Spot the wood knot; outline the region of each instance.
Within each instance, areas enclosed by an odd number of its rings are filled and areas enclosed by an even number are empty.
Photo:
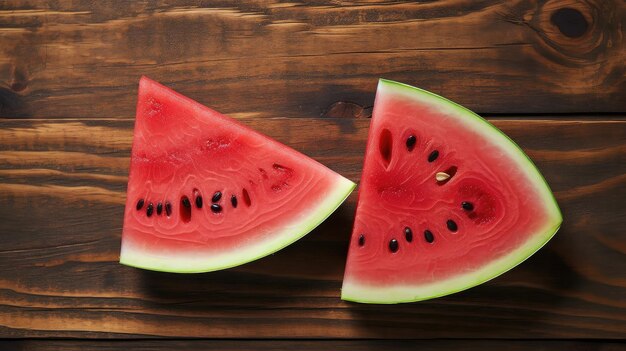
[[[19,67],[14,67],[13,71],[12,80],[10,84],[10,89],[16,92],[20,92],[26,89],[28,85],[29,80],[27,70]]]
[[[21,82],[16,81],[11,84],[11,89],[16,92],[19,92],[24,90],[25,88],[26,90],[27,84],[23,82]]]
[[[329,118],[367,118],[371,117],[372,113],[372,107],[364,107],[356,103],[343,101],[339,101],[332,104],[322,113],[322,117]]]
[[[583,36],[587,31],[589,25],[586,19],[580,11],[572,8],[562,8],[554,12],[551,17],[551,22],[566,36],[572,38],[577,38]]]
[[[615,44],[620,41],[618,1],[594,0],[548,0],[529,12],[530,18],[525,23],[534,31],[538,49],[547,57],[561,64],[568,66],[584,66],[604,60],[616,49]]]

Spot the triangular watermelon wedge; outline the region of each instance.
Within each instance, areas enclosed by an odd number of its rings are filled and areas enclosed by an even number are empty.
[[[514,267],[538,250],[556,233],[562,221],[560,210],[545,180],[530,160],[516,144],[492,125],[469,110],[439,96],[417,88],[382,79],[377,90],[359,193],[359,198],[342,291],[343,300],[370,303],[393,303],[417,301],[442,296],[466,289],[491,279]]]
[[[127,265],[153,270],[185,273],[213,271],[243,264],[270,254],[294,242],[312,230],[333,212],[346,198],[354,188],[355,184],[308,157],[288,147],[147,78],[143,77],[140,81],[126,202],[120,262]]]

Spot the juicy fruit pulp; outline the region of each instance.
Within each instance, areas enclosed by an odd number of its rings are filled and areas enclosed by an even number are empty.
[[[355,187],[353,183],[308,157],[143,76],[140,82],[127,194],[120,263],[152,270],[189,273],[211,271],[239,265],[267,255],[288,245],[308,233],[336,209]]]
[[[392,303],[416,301],[441,296],[469,288],[495,277],[517,265],[545,244],[557,231],[562,221],[560,211],[544,179],[526,155],[506,136],[486,121],[464,108],[429,92],[391,81],[380,80],[374,107],[359,194],[359,199],[342,289],[342,298],[351,301],[374,303]]]

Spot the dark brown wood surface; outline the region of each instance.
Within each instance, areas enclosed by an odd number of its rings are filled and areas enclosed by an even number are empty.
[[[378,76],[398,80],[432,90],[482,113],[565,113],[626,111],[626,50],[623,39],[626,22],[626,4],[623,0],[475,1],[425,1],[317,0],[288,2],[279,0],[141,1],[42,1],[8,0],[0,2],[0,115],[7,117],[132,117],[138,78],[145,74],[225,113],[240,117],[316,117],[336,113],[338,105],[350,101],[354,115],[371,106]]]
[[[510,340],[502,341],[480,340],[441,340],[433,341],[429,340],[391,341],[336,341],[328,341],[308,340],[298,341],[266,340],[238,341],[228,340],[209,341],[187,340],[140,340],[136,341],[116,340],[79,341],[75,340],[50,341],[28,340],[26,341],[0,341],[0,349],[10,351],[41,351],[54,350],[73,351],[110,350],[118,351],[128,349],[140,351],[180,350],[193,351],[197,350],[250,351],[256,350],[265,351],[302,351],[321,350],[344,351],[378,351],[383,350],[406,351],[412,350],[429,351],[454,350],[475,351],[496,350],[519,351],[553,351],[557,350],[578,351],[621,351],[626,350],[626,344],[613,341],[592,342],[588,341],[530,341]]]
[[[626,350],[626,52],[624,41],[626,2],[619,0],[481,0],[474,1],[332,0],[177,0],[123,1],[63,0],[46,1],[0,0],[0,350],[174,350],[381,350]],[[311,156],[354,181],[358,181],[377,80],[380,76],[419,86],[445,96],[487,116],[521,146],[540,168],[554,191],[564,215],[564,226],[547,246],[518,267],[492,281],[459,294],[419,303],[390,306],[349,304],[338,299],[357,192],[321,226],[300,241],[266,258],[230,270],[196,275],[178,275],[144,271],[120,265],[118,259],[137,84],[140,75],[150,76]]]
[[[383,339],[448,338],[593,338],[618,339],[626,337],[626,211],[622,210],[626,192],[626,121],[494,120],[495,124],[518,142],[538,165],[552,187],[564,213],[565,223],[557,235],[544,249],[512,271],[484,285],[453,296],[420,303],[397,306],[362,305],[344,302],[338,298],[356,197],[355,193],[329,220],[299,242],[267,258],[229,270],[199,275],[178,275],[144,271],[117,264],[133,120],[60,119],[56,120],[2,120],[0,126],[0,231],[3,235],[0,261],[0,334],[12,337],[95,337],[118,338],[153,337],[268,338],[366,338]],[[277,119],[245,119],[245,123],[313,157],[357,182],[359,178],[369,119]]]

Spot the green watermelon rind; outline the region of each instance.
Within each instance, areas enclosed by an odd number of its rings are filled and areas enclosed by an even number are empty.
[[[465,290],[481,284],[495,278],[512,269],[527,259],[540,249],[556,234],[562,223],[562,215],[555,198],[545,179],[532,161],[513,140],[489,122],[465,107],[431,92],[405,84],[380,78],[378,90],[389,89],[411,99],[425,100],[445,110],[449,110],[449,115],[457,118],[478,133],[500,146],[512,156],[516,157],[516,161],[526,173],[528,179],[534,183],[539,191],[545,208],[549,215],[544,229],[539,231],[522,246],[506,255],[471,273],[461,274],[443,281],[424,285],[409,285],[384,287],[355,283],[344,278],[341,297],[343,300],[363,303],[391,304],[421,301],[441,297]]]
[[[123,245],[120,256],[120,263],[133,267],[156,271],[175,273],[201,273],[215,271],[230,268],[254,261],[274,253],[288,246],[308,234],[333,213],[345,200],[355,188],[355,183],[338,175],[334,188],[329,193],[325,200],[308,212],[305,218],[301,218],[293,222],[281,231],[268,235],[268,239],[255,245],[247,245],[236,252],[230,251],[222,255],[204,256],[192,255],[181,253],[179,257],[169,255],[161,257],[141,250],[130,245]]]

